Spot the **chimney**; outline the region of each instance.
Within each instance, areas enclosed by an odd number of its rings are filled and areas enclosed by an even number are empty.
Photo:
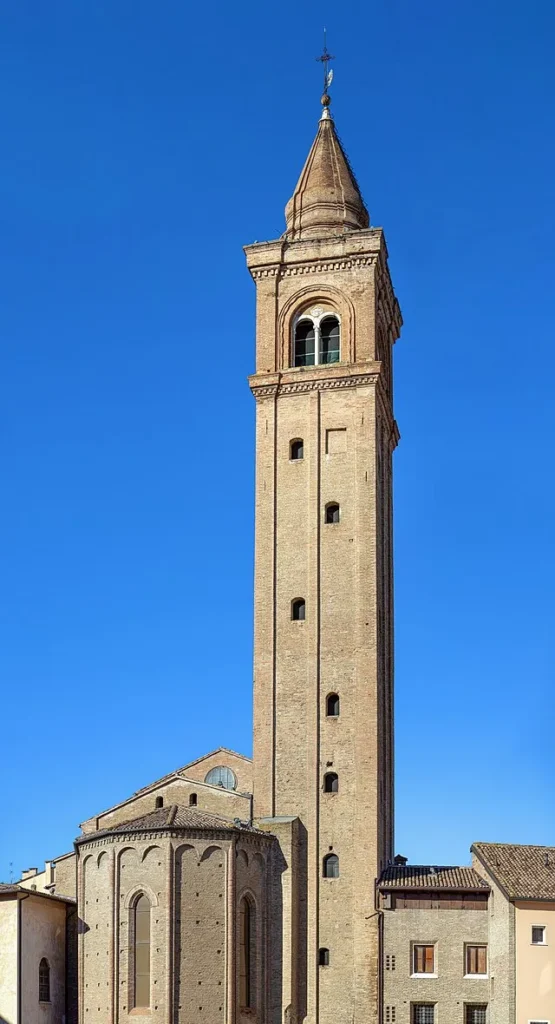
[[[38,874],[38,869],[35,867],[31,867],[31,868],[23,870],[21,874],[21,880],[25,880]]]
[[[401,855],[396,855],[394,859],[394,865],[399,866],[406,866],[407,862],[408,862],[408,858]]]

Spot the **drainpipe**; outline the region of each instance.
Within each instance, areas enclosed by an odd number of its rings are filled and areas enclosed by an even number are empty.
[[[17,903],[17,963],[16,967],[17,987],[17,1024],[22,1024],[22,993],[21,974],[22,952],[22,927],[21,929],[22,919],[21,906],[24,900],[28,899],[31,893],[23,895],[18,894]]]
[[[378,1023],[382,1024],[383,1020],[383,1007],[384,1001],[383,994],[384,982],[383,967],[384,945],[384,912],[380,907],[380,891],[378,885],[378,880],[375,881],[375,908],[378,919]]]

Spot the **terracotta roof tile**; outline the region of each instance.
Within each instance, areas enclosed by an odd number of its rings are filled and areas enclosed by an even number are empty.
[[[223,830],[235,832],[247,832],[262,835],[268,834],[236,819],[232,820],[196,808],[173,805],[169,805],[152,811],[147,814],[123,823],[98,831],[87,833],[78,837],[76,843],[95,840],[105,835],[169,829]]]
[[[47,899],[54,900],[73,905],[76,903],[75,899],[65,896],[47,892],[40,890],[34,890],[16,883],[0,883],[0,894],[13,895],[20,893],[35,897],[42,897]]]
[[[555,847],[510,844],[474,843],[471,849],[485,865],[507,894],[510,899],[522,899],[555,900]]]
[[[381,876],[378,884],[381,889],[420,889],[429,890],[434,889],[457,890],[488,890],[489,886],[471,867],[422,865],[392,865],[385,869]]]

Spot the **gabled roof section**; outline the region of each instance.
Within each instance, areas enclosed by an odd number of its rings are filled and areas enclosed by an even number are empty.
[[[465,866],[405,865],[391,865],[384,870],[379,880],[378,885],[380,889],[392,890],[418,889],[427,891],[438,889],[456,891],[490,891],[487,883],[473,868]]]
[[[364,229],[369,227],[369,216],[349,161],[336,132],[334,123],[327,108],[320,120],[317,134],[292,197],[286,207],[286,237],[291,240],[328,237],[342,234],[348,231]]]
[[[482,863],[510,900],[555,900],[555,847],[512,844],[502,844],[477,842],[470,849]]]
[[[0,896],[4,895],[9,896],[15,896],[22,894],[26,897],[34,897],[43,898],[75,906],[76,900],[72,898],[39,890],[33,890],[15,883],[0,883]]]
[[[255,828],[248,823],[237,819],[231,820],[196,808],[173,805],[157,809],[147,814],[123,823],[105,829],[79,836],[75,841],[77,845],[92,841],[96,842],[100,838],[104,836],[166,830],[199,830],[228,831],[234,833],[254,833],[258,835],[267,835],[267,833]]]
[[[252,765],[252,758],[227,748],[220,747],[179,768],[135,791],[128,797],[84,820],[79,824],[81,828],[89,822],[93,820],[104,816],[131,802],[136,798],[174,780],[186,780],[186,771],[200,764],[204,761],[219,754],[225,755],[230,754]],[[228,792],[237,796],[246,795],[234,790],[219,789],[224,793]],[[195,779],[190,781],[196,785],[210,785]]]

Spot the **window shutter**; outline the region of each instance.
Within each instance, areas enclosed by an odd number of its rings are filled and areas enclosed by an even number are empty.
[[[425,973],[434,973],[434,946],[425,946]]]
[[[487,974],[487,947],[478,947],[477,951],[478,955],[477,960],[477,974]]]

